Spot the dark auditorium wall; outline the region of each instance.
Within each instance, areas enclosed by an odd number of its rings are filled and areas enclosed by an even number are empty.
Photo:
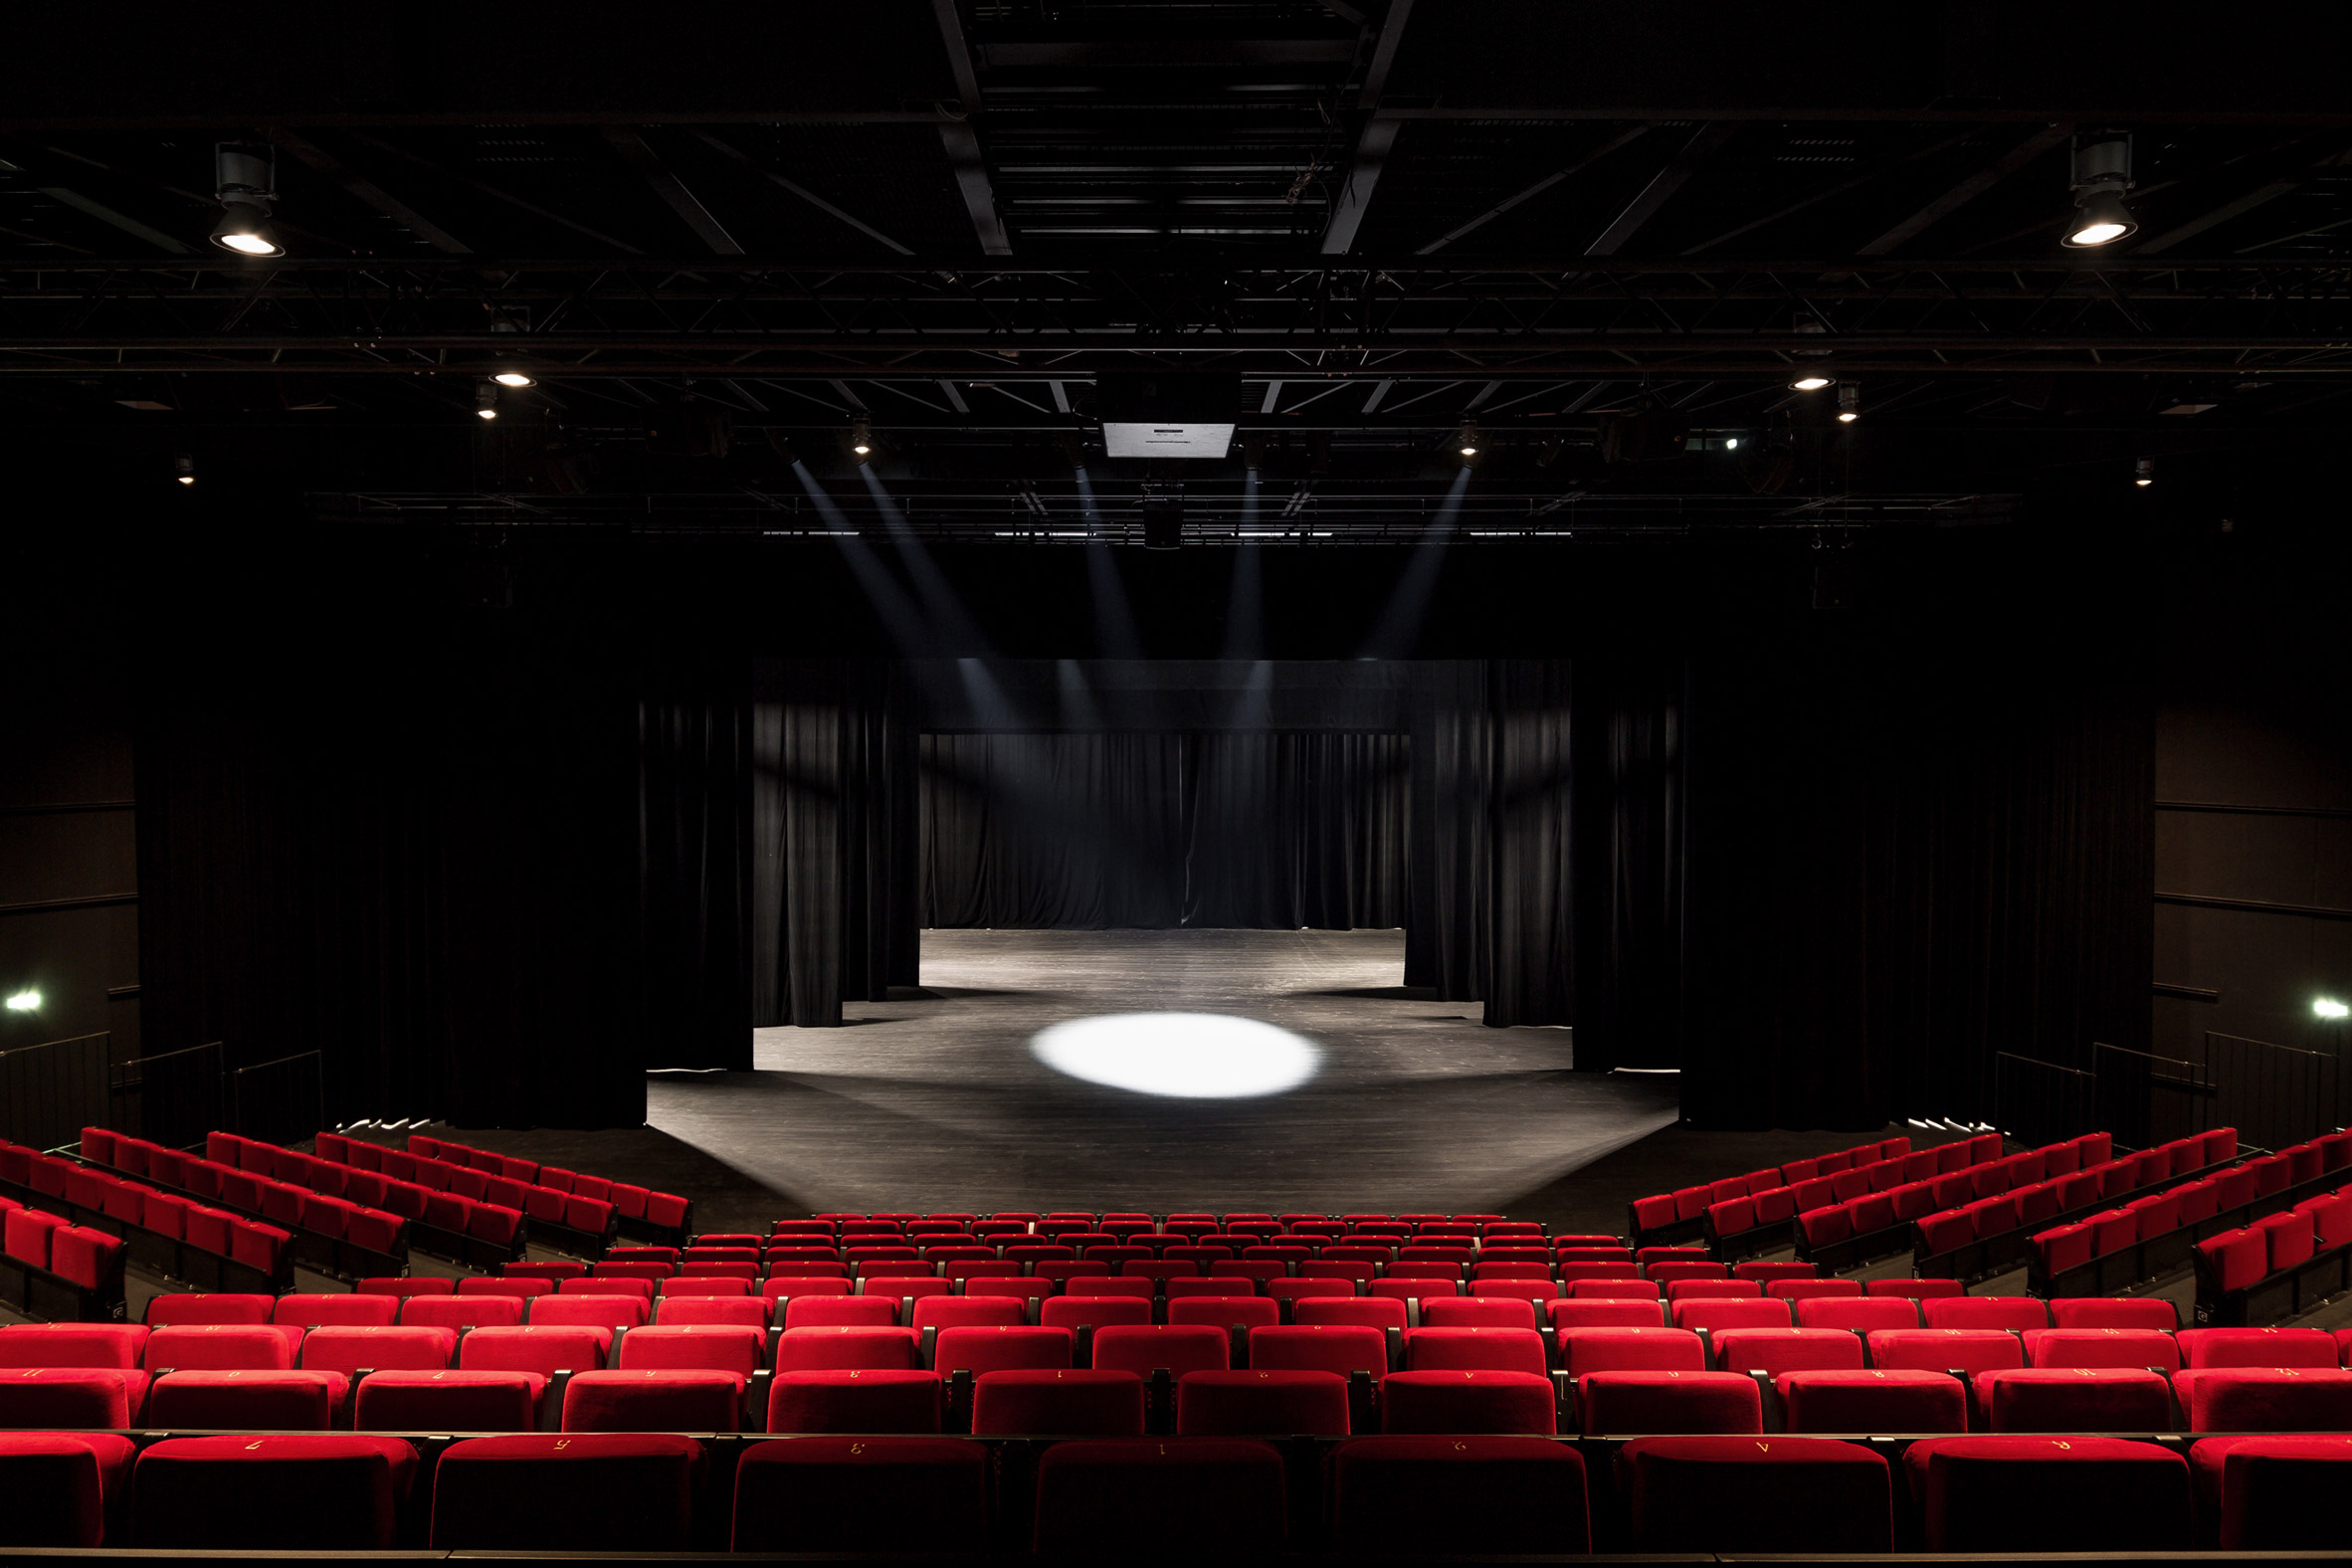
[[[0,713],[7,715],[0,745],[0,996],[36,989],[44,1000],[37,1012],[0,1011],[0,1051],[90,1034],[108,1033],[113,1061],[136,1057],[141,1041],[131,681],[121,637],[126,586],[118,573],[50,572],[39,550],[12,546],[12,591],[0,624]]]
[[[2153,1050],[2162,1057],[2207,1068],[2217,1078],[2219,1108],[2254,1127],[2249,1140],[2279,1146],[2342,1123],[2352,1108],[2346,1069],[2352,1026],[2320,1019],[2311,1005],[2321,997],[2352,1003],[2352,654],[2343,635],[2343,550],[2286,552],[2255,539],[2214,538],[2200,559],[2202,590],[2183,607],[2164,663],[2156,725]]]

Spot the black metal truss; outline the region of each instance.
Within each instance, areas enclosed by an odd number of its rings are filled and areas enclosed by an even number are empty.
[[[1620,262],[1514,266],[1316,264],[1222,266],[787,265],[733,258],[615,263],[428,260],[0,264],[0,375],[138,373],[478,376],[510,361],[545,379],[721,377],[1077,380],[1138,362],[1238,370],[1255,379],[1316,382],[1445,377],[1788,377],[1804,366],[1840,376],[2210,373],[2352,376],[2352,262],[2088,260],[2069,257],[2004,261]]]

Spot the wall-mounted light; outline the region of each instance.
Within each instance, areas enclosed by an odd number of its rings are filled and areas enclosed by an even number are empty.
[[[42,1007],[44,999],[40,990],[28,988],[8,996],[5,1000],[5,1006],[10,1011],[20,1013],[29,1013],[37,1011]]]
[[[2314,1014],[2321,1019],[2332,1020],[2341,1020],[2352,1015],[2352,1008],[2341,1001],[2324,997],[2315,999],[2312,1005]]]

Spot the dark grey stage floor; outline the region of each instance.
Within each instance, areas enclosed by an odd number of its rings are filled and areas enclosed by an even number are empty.
[[[647,1127],[604,1131],[467,1130],[469,1142],[632,1180],[693,1198],[700,1227],[727,1231],[807,1212],[1079,1207],[1497,1210],[1564,1230],[1618,1232],[1630,1198],[1858,1142],[1857,1132],[1704,1133],[1678,1125],[1674,1076],[1575,1073],[1570,1030],[1482,1028],[1475,1003],[1438,1002],[1403,988],[1401,932],[929,930],[923,934],[922,992],[851,1007],[845,1028],[756,1031],[754,1073],[652,1075]],[[1070,1018],[1143,1010],[1210,1011],[1267,1020],[1314,1041],[1325,1055],[1319,1076],[1291,1092],[1243,1101],[1162,1099],[1074,1080],[1035,1062],[1028,1045],[1037,1030]]]
[[[922,991],[900,1000],[853,1005],[845,1028],[758,1030],[754,1074],[654,1076],[648,1109],[651,1126],[712,1155],[800,1209],[1141,1207],[1473,1210],[1531,1191],[1675,1119],[1672,1079],[1573,1074],[1570,1031],[1481,1028],[1471,1004],[1434,1002],[1402,988],[1401,932],[935,930],[923,933]],[[1145,1011],[1221,1012],[1271,1022],[1314,1042],[1324,1055],[1317,1077],[1288,1092],[1248,1099],[1173,1099],[1081,1082],[1038,1063],[1029,1047],[1038,1030],[1072,1018]]]

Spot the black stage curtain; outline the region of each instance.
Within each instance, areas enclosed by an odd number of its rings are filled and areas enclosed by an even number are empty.
[[[1580,1069],[1672,1068],[1681,1062],[1684,852],[1682,764],[1684,667],[1678,658],[1634,653],[1583,658],[1576,663],[1574,698],[1577,884],[1575,888],[1576,1061]]]
[[[1481,991],[1486,1025],[1573,1024],[1577,1017],[1572,859],[1571,671],[1566,661],[1497,661],[1489,671],[1489,699],[1492,712],[1490,808],[1492,909],[1486,971]]]
[[[1413,870],[1404,979],[1407,986],[1432,988],[1441,1000],[1477,1000],[1483,993],[1490,916],[1491,838],[1487,800],[1493,726],[1487,703],[1485,665],[1467,661],[1434,666],[1413,703]]]
[[[881,1000],[891,986],[915,985],[919,937],[915,909],[915,781],[910,698],[898,668],[869,660],[783,660],[756,663],[751,725],[751,1014],[754,1025],[839,1026],[844,999]]]
[[[1899,660],[1861,638],[1830,636],[1788,653],[1749,648],[1696,662],[1691,673],[1684,1114],[1706,1125],[1875,1127],[1894,1114],[1992,1119],[1993,1057],[2004,1050],[2079,1067],[2092,1040],[2140,1047],[2148,1033],[2152,880],[2152,699],[2131,680],[2069,662]]]
[[[639,942],[643,955],[649,1067],[747,1071],[752,1069],[750,955],[751,791],[749,694],[741,663],[729,661],[648,688],[639,704]]]
[[[941,733],[922,736],[922,922],[932,926],[1340,929],[1403,924],[1409,832],[1409,740],[1403,735],[1353,732],[1224,731],[1196,732],[1107,731],[1053,733]]]
[[[445,1115],[460,1125],[637,1125],[645,1115],[636,895],[634,680],[606,634],[503,617],[459,618],[406,641],[346,625],[285,626],[250,644],[192,639],[147,672],[136,738],[145,1049],[153,1053],[221,1040],[232,1066],[254,1066],[314,1049],[322,1053],[327,1119]]]

